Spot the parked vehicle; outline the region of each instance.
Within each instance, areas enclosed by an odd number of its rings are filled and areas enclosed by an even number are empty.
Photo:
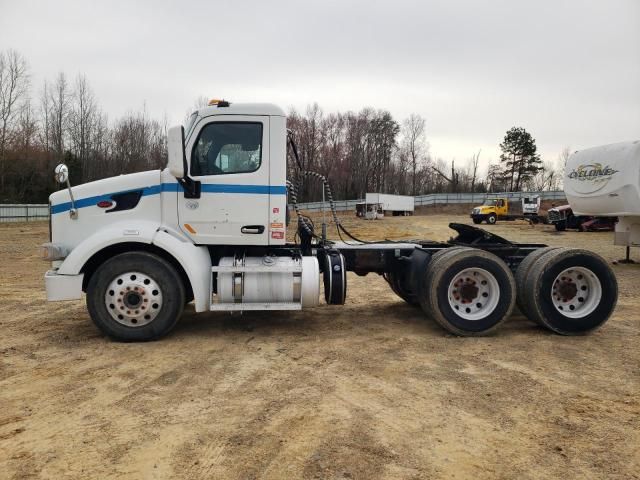
[[[585,232],[594,231],[614,231],[617,220],[618,221],[617,217],[594,217],[582,222],[578,230]]]
[[[575,215],[570,205],[563,205],[551,208],[548,212],[548,222],[554,225],[557,231],[563,231],[567,229],[572,229],[580,231],[614,231],[617,217],[597,217],[581,215]]]
[[[347,272],[382,275],[399,298],[419,307],[447,330],[458,335],[479,335],[493,330],[510,316],[516,301],[524,315],[560,334],[577,334],[595,329],[608,319],[616,304],[617,286],[613,272],[601,256],[584,250],[516,243],[469,225],[449,224],[458,234],[447,242],[431,240],[362,242],[339,222],[328,181],[322,175],[302,169],[293,137],[287,134],[285,111],[271,104],[233,104],[219,100],[193,113],[185,126],[172,127],[167,133],[168,168],[119,176],[70,187],[65,164],[56,168],[56,178],[67,188],[50,195],[50,241],[42,246],[43,258],[51,262],[51,269],[44,275],[48,300],[78,300],[85,291],[89,314],[97,327],[112,338],[124,341],[152,340],[166,335],[178,321],[187,302],[193,302],[194,311],[239,312],[261,310],[297,310],[318,306],[322,279],[326,304],[343,305],[347,295]],[[296,200],[300,190],[312,180],[320,181],[326,193],[338,233],[351,241],[332,241],[301,213]],[[287,241],[287,197],[296,214],[295,241]],[[296,171],[297,185],[287,180],[287,171]],[[287,166],[288,144],[295,163]]]
[[[494,198],[487,198],[482,206],[474,207],[470,216],[475,224],[479,224],[484,221],[489,224],[494,224],[499,220],[503,220],[512,221],[518,219],[527,219],[533,223],[546,222],[546,217],[539,214],[540,204],[540,196],[522,197],[519,201],[512,201],[507,198],[502,197]]]
[[[404,216],[413,215],[415,208],[415,199],[411,196],[398,195],[375,193],[367,193],[364,202],[360,202],[356,204],[356,216],[365,217],[371,219],[377,219],[384,218],[385,215],[390,216]],[[376,215],[366,215],[366,212],[376,211]]]
[[[565,171],[564,186],[567,198],[576,215],[600,218],[609,217],[609,223],[615,222],[614,244],[629,247],[640,247],[640,140],[623,142],[586,149],[574,153],[568,158]],[[606,223],[603,219],[599,223]]]
[[[384,218],[384,212],[382,204],[367,204],[364,202],[360,202],[356,204],[356,215],[360,217],[364,218],[368,220],[373,220],[380,219]]]

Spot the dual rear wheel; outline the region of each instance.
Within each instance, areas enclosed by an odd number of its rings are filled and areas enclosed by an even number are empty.
[[[519,265],[515,277],[505,262],[491,253],[477,249],[462,247],[451,247],[433,254],[415,292],[402,282],[400,274],[391,275],[388,279],[393,290],[410,304],[418,303],[426,314],[451,333],[462,336],[482,335],[493,331],[510,316],[516,303],[520,311],[530,319],[558,334],[571,335],[586,333],[597,328],[607,321],[614,309],[617,297],[617,285],[614,273],[602,258],[588,250],[548,247],[533,251]]]
[[[519,293],[518,298],[519,310],[528,318],[558,334],[569,335],[584,334],[596,329],[606,322],[615,308],[618,293],[616,277],[604,259],[595,253],[582,249],[560,248],[547,248],[532,253],[521,263],[516,274]]]
[[[487,334],[496,328],[510,316],[515,302],[515,282],[512,274],[508,267],[500,258],[489,252],[470,248],[453,247],[434,254],[420,283],[418,297],[423,311],[445,329],[457,335],[468,336]]]

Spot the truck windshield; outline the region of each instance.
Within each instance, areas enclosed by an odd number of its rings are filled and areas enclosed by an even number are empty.
[[[497,202],[497,200],[495,199],[488,200],[490,199],[486,200],[485,199],[484,205],[487,206],[496,206]]]

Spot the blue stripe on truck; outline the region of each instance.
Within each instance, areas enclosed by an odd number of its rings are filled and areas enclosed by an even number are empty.
[[[287,186],[253,185],[227,184],[201,184],[201,191],[204,193],[219,193],[250,194],[287,195]],[[79,199],[75,200],[75,208],[79,209],[90,206],[94,206],[99,202],[105,200],[111,200],[112,195],[141,190],[138,188]],[[161,184],[143,188],[142,196],[146,196],[158,194],[162,192],[178,192],[184,190],[178,183],[163,183]],[[50,206],[51,215],[68,211],[72,208],[71,201]]]

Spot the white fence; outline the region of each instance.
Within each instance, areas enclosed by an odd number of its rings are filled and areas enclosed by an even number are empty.
[[[0,204],[0,223],[9,222],[20,222],[42,220],[47,220],[49,217],[49,208],[47,204]]]
[[[471,204],[478,205],[483,203],[486,198],[491,197],[498,197],[507,198],[513,200],[518,200],[524,197],[540,196],[542,200],[553,200],[564,201],[566,198],[564,191],[545,191],[541,192],[513,192],[493,193],[489,194],[485,193],[444,193],[415,196],[415,206],[429,206],[453,204]],[[364,202],[364,198],[359,200],[344,200],[334,201],[337,210],[355,210],[357,203]],[[323,207],[323,202],[311,202],[309,203],[299,203],[299,209],[308,211],[321,211]],[[324,202],[325,209],[329,208],[328,202]]]

